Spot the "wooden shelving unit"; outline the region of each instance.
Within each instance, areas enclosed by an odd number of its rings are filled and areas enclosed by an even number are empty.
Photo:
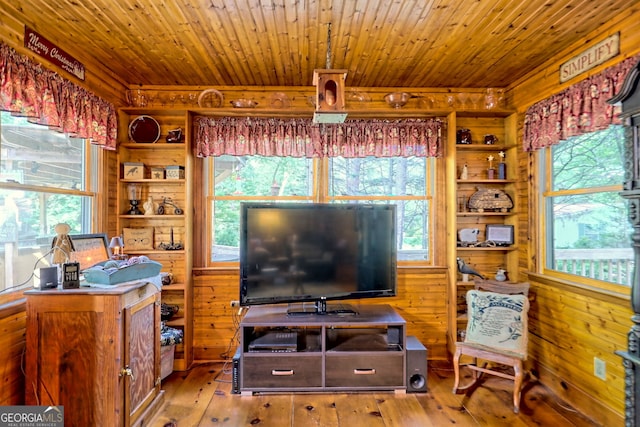
[[[124,108],[119,111],[119,135],[118,156],[119,180],[117,200],[118,211],[117,222],[118,233],[122,233],[124,228],[145,228],[150,227],[154,229],[153,249],[136,250],[129,248],[125,240],[124,253],[130,256],[144,255],[163,264],[162,271],[172,273],[173,279],[171,284],[162,288],[162,302],[180,307],[175,316],[167,322],[167,326],[182,329],[184,334],[183,343],[176,345],[174,360],[174,370],[182,371],[188,369],[193,361],[192,345],[193,341],[192,267],[193,229],[193,216],[191,206],[193,206],[193,157],[189,142],[191,139],[189,133],[190,126],[188,112],[184,110],[162,109]],[[127,195],[127,186],[132,183],[138,184],[142,189],[141,206],[150,196],[158,206],[165,197],[169,197],[184,212],[176,214],[173,207],[168,206],[163,215],[158,213],[139,215],[128,214],[129,202]],[[138,116],[150,115],[160,126],[160,137],[156,143],[140,143],[130,140],[128,129],[130,123]],[[184,178],[168,179],[153,179],[150,171],[150,167],[163,168],[167,166],[183,166],[185,173]],[[137,179],[125,178],[124,163],[144,163],[145,171],[143,176]],[[180,143],[165,143],[169,130],[183,129],[184,141]],[[180,243],[184,249],[163,249],[162,244],[170,245]]]
[[[459,231],[464,228],[479,229],[478,240],[481,243],[485,241],[485,227],[490,224],[514,226],[514,236],[517,236],[517,217],[518,203],[516,189],[517,158],[516,139],[516,116],[514,112],[500,110],[476,114],[472,112],[453,112],[448,115],[448,127],[446,157],[447,205],[451,207],[447,213],[447,263],[450,267],[449,288],[449,317],[448,346],[452,352],[454,342],[461,339],[467,320],[464,310],[466,306],[465,299],[466,291],[474,286],[472,281],[464,282],[456,267],[458,257],[486,277],[493,279],[499,267],[507,271],[509,281],[517,281],[517,246],[467,246],[459,243]],[[498,211],[475,212],[464,207],[468,201],[470,195],[482,188],[501,189],[509,195],[515,205],[506,212]],[[506,179],[488,178],[488,156],[494,156],[494,168],[500,160],[500,152],[504,155],[503,160],[506,165]],[[457,144],[457,131],[461,129],[470,129],[472,144]],[[484,137],[487,133],[497,136],[498,142],[494,144],[484,144]],[[466,179],[461,179],[461,170],[466,163],[468,174]]]

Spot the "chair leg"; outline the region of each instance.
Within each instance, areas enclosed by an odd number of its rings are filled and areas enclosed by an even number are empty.
[[[455,353],[453,358],[454,374],[454,378],[453,393],[456,395],[459,384],[460,376],[460,372],[459,361],[461,354],[461,350],[457,349]]]
[[[523,370],[522,361],[518,361],[513,365],[514,371],[514,388],[513,395],[514,409],[514,413],[519,413],[519,408],[521,397],[521,392],[523,381]]]

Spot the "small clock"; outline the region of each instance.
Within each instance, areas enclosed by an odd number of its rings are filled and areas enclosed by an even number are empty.
[[[63,289],[75,289],[79,288],[80,284],[79,276],[80,270],[80,264],[77,262],[72,262],[63,264],[63,280],[62,285]]]

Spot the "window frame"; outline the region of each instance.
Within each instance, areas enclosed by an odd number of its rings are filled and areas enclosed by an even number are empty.
[[[101,216],[96,211],[101,202],[98,198],[99,173],[104,170],[100,166],[104,159],[104,151],[98,146],[91,143],[89,139],[82,139],[84,146],[82,161],[82,189],[62,188],[48,186],[43,181],[43,185],[24,184],[17,182],[0,181],[0,190],[29,192],[47,195],[66,195],[81,198],[84,214],[81,219],[82,230],[73,230],[72,233],[77,234],[93,233],[98,227]],[[22,283],[4,283],[6,277],[2,277],[2,287],[0,287],[0,304],[11,301],[21,297],[24,291],[32,288],[33,275]],[[38,263],[44,266],[49,264],[41,258]],[[49,128],[49,132],[58,132]]]
[[[354,200],[379,201],[410,200],[423,201],[429,205],[427,237],[428,241],[428,258],[423,260],[398,260],[398,266],[435,266],[437,258],[435,253],[436,215],[437,208],[435,191],[440,163],[437,158],[427,157],[425,164],[426,168],[425,175],[425,195],[387,196],[333,196],[329,195],[330,170],[328,157],[312,159],[313,188],[311,196],[240,196],[228,195],[216,197],[214,193],[215,179],[214,163],[215,157],[211,156],[205,159],[203,170],[206,184],[204,189],[206,210],[205,221],[206,237],[203,242],[205,246],[205,267],[232,268],[238,266],[238,261],[212,261],[213,217],[213,208],[215,200],[272,201],[284,200],[289,201],[306,201],[316,203],[329,203],[333,200],[337,201]]]
[[[554,235],[553,220],[549,214],[554,197],[576,195],[583,195],[618,192],[622,191],[622,184],[585,187],[569,190],[564,189],[558,190],[553,190],[553,145],[537,151],[538,176],[537,180],[538,186],[537,196],[538,200],[538,224],[540,238],[537,247],[540,255],[537,272],[544,275],[555,278],[576,287],[585,287],[605,292],[611,292],[616,294],[629,295],[631,290],[631,286],[564,272],[548,267],[551,255]]]

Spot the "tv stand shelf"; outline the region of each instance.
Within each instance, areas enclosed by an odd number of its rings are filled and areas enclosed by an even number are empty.
[[[376,390],[406,391],[405,375],[406,357],[405,349],[406,335],[406,322],[390,305],[353,305],[355,314],[325,314],[287,315],[287,306],[251,306],[240,325],[241,331],[240,390],[242,394],[252,394],[258,392],[294,392],[353,391]]]

